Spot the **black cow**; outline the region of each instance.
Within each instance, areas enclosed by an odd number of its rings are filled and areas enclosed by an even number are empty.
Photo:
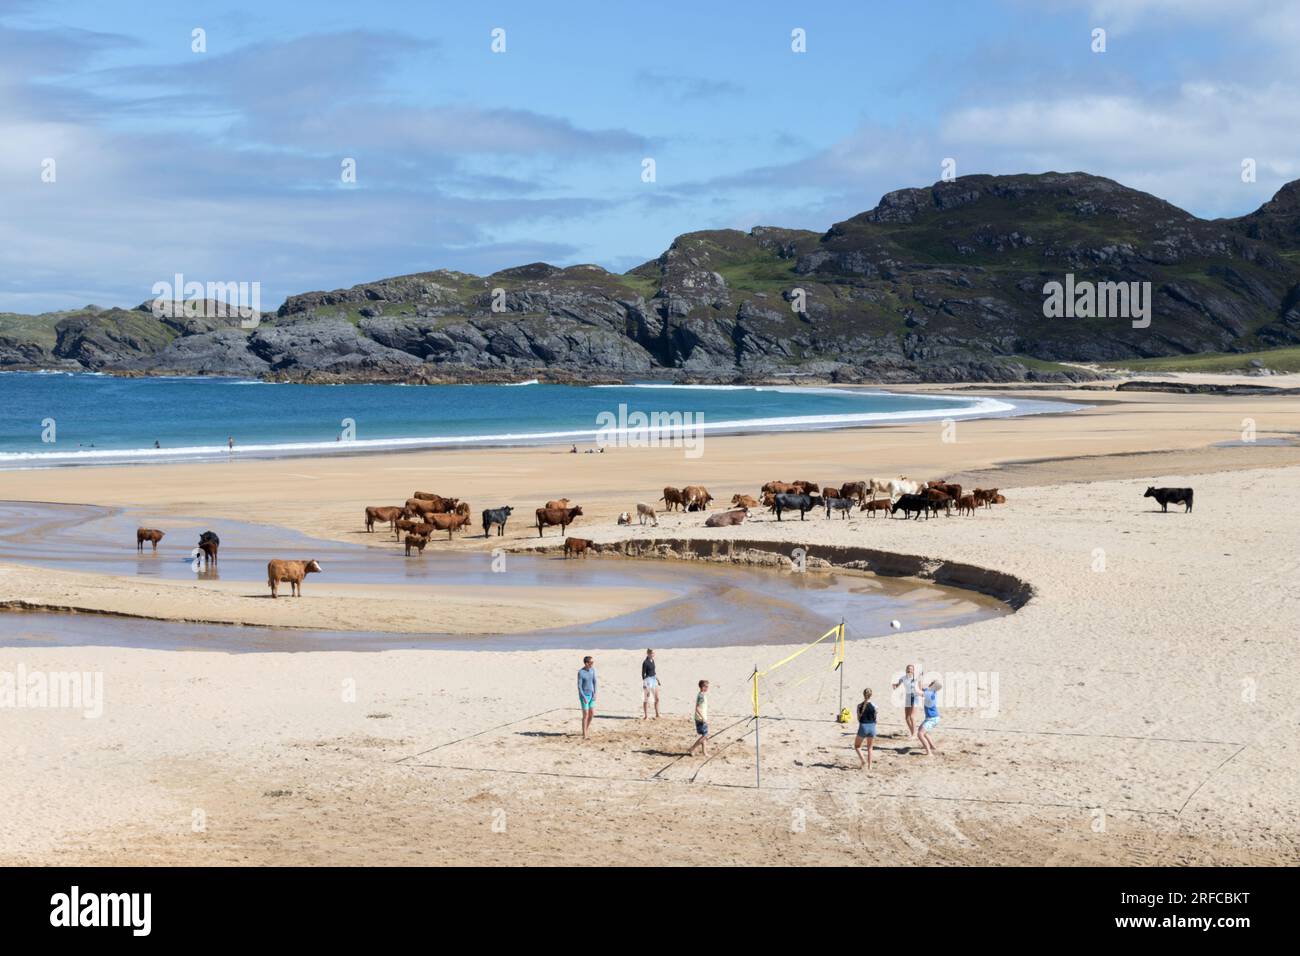
[[[922,512],[928,520],[935,505],[925,494],[904,494],[895,502],[891,509],[891,516],[902,510],[905,520],[915,512],[918,520]]]
[[[1191,512],[1193,505],[1193,488],[1162,488],[1148,487],[1143,497],[1153,497],[1161,505],[1162,511],[1167,513],[1169,503],[1182,503],[1185,507],[1185,513]]]
[[[805,520],[805,513],[815,507],[823,507],[824,501],[820,496],[803,494],[792,494],[775,494],[773,507],[779,522],[782,512],[787,510],[799,512],[801,520]]]
[[[846,497],[840,497],[830,498],[824,498],[827,519],[831,517],[832,510],[837,510],[841,512],[844,519],[848,519],[852,510],[857,506],[858,502],[856,498]]]
[[[503,536],[506,522],[512,511],[511,505],[494,509],[487,509],[482,512],[482,522],[485,538],[490,535],[490,528],[494,525],[498,525],[498,536]]]

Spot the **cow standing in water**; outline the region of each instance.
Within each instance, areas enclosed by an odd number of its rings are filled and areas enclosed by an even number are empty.
[[[218,563],[218,553],[220,542],[219,537],[213,532],[209,530],[201,533],[197,548],[202,553],[205,568]]]

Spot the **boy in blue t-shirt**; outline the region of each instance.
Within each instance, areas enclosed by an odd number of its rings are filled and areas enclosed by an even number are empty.
[[[923,694],[924,718],[917,732],[918,738],[925,748],[926,756],[938,752],[930,736],[929,732],[939,725],[940,720],[937,702],[937,693],[942,684],[936,679],[930,682],[926,687]]]

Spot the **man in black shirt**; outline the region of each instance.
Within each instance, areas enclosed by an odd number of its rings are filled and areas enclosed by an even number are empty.
[[[647,649],[647,656],[643,662],[641,671],[643,686],[643,719],[648,719],[649,702],[653,699],[656,719],[660,718],[659,705],[660,688],[656,673],[656,668],[653,649]]]

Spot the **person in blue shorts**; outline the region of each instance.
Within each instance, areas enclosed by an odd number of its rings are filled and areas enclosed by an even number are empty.
[[[925,748],[926,756],[938,752],[930,736],[930,731],[937,727],[940,721],[937,699],[937,693],[942,684],[936,679],[930,682],[926,687],[923,694],[924,718],[917,732],[917,737]]]
[[[582,717],[582,736],[584,740],[588,739],[590,725],[594,716],[594,706],[597,688],[597,679],[592,656],[586,656],[583,660],[583,667],[579,670],[577,683]]]
[[[860,769],[864,767],[869,769],[871,765],[874,742],[877,732],[877,714],[875,705],[870,702],[872,691],[869,687],[863,690],[863,699],[857,708],[858,728],[854,743],[854,748],[859,758],[860,764]],[[867,753],[864,761],[861,748],[865,739],[867,743]]]

